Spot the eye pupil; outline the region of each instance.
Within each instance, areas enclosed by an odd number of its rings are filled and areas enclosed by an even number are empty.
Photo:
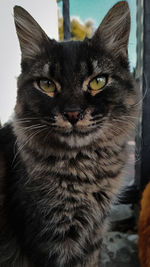
[[[51,82],[49,81],[47,81],[48,86],[52,85],[51,84]]]
[[[91,90],[97,92],[95,91],[99,92],[106,84],[106,77],[104,76],[100,76],[102,77],[97,77],[92,80],[91,81],[89,85]]]
[[[41,84],[43,83],[43,85],[50,86],[51,82],[48,80],[44,81],[42,81]]]
[[[54,83],[54,82],[51,81],[47,79],[43,80],[41,80],[39,81],[39,85],[42,90],[47,93],[54,93],[56,89],[56,87]]]

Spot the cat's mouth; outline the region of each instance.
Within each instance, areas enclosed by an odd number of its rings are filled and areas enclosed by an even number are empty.
[[[68,129],[60,128],[55,131],[55,136],[58,141],[62,143],[64,143],[73,148],[77,147],[81,147],[86,146],[90,144],[99,138],[101,130],[102,127],[98,126],[100,127],[94,126],[96,127],[89,127],[87,126],[83,127],[79,127],[76,125],[75,125]]]
[[[105,119],[104,118],[101,114],[99,114],[93,117],[92,115],[92,111],[91,110],[87,110],[84,114],[83,118],[72,124],[69,120],[65,119],[63,115],[59,113],[59,114],[53,116],[53,120],[52,118],[45,118],[42,123],[47,125],[47,130],[53,132],[53,135],[59,140],[60,136],[61,137],[65,139],[66,137],[66,141],[70,139],[68,138],[75,139],[82,137],[80,138],[85,138],[91,135],[97,134],[103,127]]]
[[[88,134],[93,134],[93,133],[98,131],[99,130],[103,127],[103,121],[97,123],[97,121],[93,122],[89,121],[89,123],[84,123],[84,121],[83,121],[81,126],[81,123],[76,123],[78,124],[72,125],[70,124],[64,127],[63,127],[60,125],[55,125],[55,127],[53,129],[56,135],[62,136],[65,137],[78,137],[76,136],[82,137],[90,135]]]
[[[91,116],[91,112],[86,112],[86,114],[84,114],[84,117],[76,122],[77,123],[72,123],[68,120],[64,119],[64,117],[59,115],[55,117],[55,123],[53,123],[52,127],[55,132],[63,136],[72,136],[79,135],[83,136],[93,132],[102,127],[103,122],[103,118],[99,116],[96,119]]]

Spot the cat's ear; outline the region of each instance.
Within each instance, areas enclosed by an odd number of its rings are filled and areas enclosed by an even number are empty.
[[[42,44],[43,40],[48,40],[48,37],[39,25],[34,19],[26,10],[19,6],[15,6],[14,9],[14,19],[17,33],[19,41],[22,54],[22,58],[32,58],[37,55],[41,53],[42,48]]]
[[[107,48],[117,54],[120,53],[124,54],[126,57],[128,53],[127,51],[128,49],[129,34],[130,32],[130,13],[128,3],[125,1],[121,1],[112,7],[104,18],[102,22],[94,35],[92,39],[97,45],[99,41],[100,42]]]

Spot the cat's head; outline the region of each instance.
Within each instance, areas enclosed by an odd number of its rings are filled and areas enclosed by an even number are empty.
[[[17,5],[14,9],[14,14],[16,29],[20,44],[22,56],[22,72],[18,80],[18,91],[17,102],[15,110],[16,114],[16,124],[23,136],[31,137],[35,141],[40,141],[48,144],[53,140],[66,144],[72,147],[79,147],[88,145],[99,138],[105,138],[109,135],[109,140],[124,133],[128,133],[128,129],[132,127],[129,122],[134,120],[131,117],[135,116],[135,110],[136,94],[133,82],[129,72],[128,59],[128,44],[130,28],[130,19],[129,8],[127,2],[123,1],[115,5],[107,14],[91,39],[86,39],[82,41],[73,41],[59,42],[51,40],[27,11]]]

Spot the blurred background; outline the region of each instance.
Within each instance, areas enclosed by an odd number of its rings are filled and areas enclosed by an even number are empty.
[[[17,78],[20,73],[20,51],[19,44],[16,33],[15,28],[13,16],[13,6],[18,5],[24,7],[37,21],[49,36],[53,38],[58,39],[58,18],[57,5],[56,0],[46,0],[42,1],[30,0],[32,1],[24,0],[7,0],[5,1],[1,1],[0,6],[0,34],[1,38],[0,45],[0,82],[1,80],[0,90],[1,94],[0,99],[0,119],[1,123],[7,122],[12,115],[16,100],[17,82]]]

